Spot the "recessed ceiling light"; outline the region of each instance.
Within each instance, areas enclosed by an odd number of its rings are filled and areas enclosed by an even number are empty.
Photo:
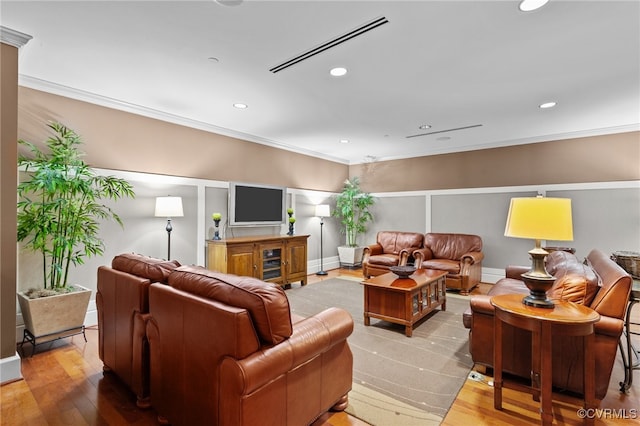
[[[244,109],[248,108],[248,105],[243,103],[234,103],[233,106],[234,107],[238,109]]]
[[[424,124],[419,126],[419,129],[424,130],[431,128],[433,126],[426,124]]]
[[[536,10],[540,8],[546,4],[549,0],[522,0],[519,5],[519,9],[524,12],[528,12]]]
[[[340,143],[344,144],[348,144],[349,142],[349,140],[347,139],[340,139]]]
[[[215,0],[216,2],[217,3],[224,6],[237,6],[241,4],[242,4],[243,0]]]
[[[542,104],[541,105],[540,103],[539,108],[544,109],[552,108],[556,106],[558,104],[555,102],[547,102]]]
[[[330,74],[335,77],[343,76],[347,74],[347,69],[342,67],[337,67],[330,70]]]

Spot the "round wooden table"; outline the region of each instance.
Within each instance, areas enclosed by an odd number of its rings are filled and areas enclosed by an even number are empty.
[[[532,332],[532,381],[530,390],[537,401],[540,397],[541,407],[541,420],[543,425],[551,425],[553,421],[552,400],[552,336],[560,335],[569,336],[583,336],[585,341],[584,372],[584,408],[588,410],[597,408],[595,396],[595,382],[594,325],[600,318],[599,314],[586,306],[564,301],[554,301],[554,308],[537,308],[522,304],[523,294],[507,294],[492,297],[491,304],[495,307],[494,324],[494,408],[502,410],[502,387],[508,385],[503,382],[502,373],[503,355],[502,332],[504,323]],[[586,418],[585,423],[593,423],[593,419]]]

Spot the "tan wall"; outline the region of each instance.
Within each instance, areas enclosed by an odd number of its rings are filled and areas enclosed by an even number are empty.
[[[19,87],[20,110],[19,123],[19,138],[37,143],[45,140],[48,134],[44,123],[51,120],[59,121],[76,131],[85,142],[86,161],[93,167],[225,181],[255,182],[279,185],[295,188],[328,191],[338,191],[348,174],[348,165],[338,163],[212,133],[70,99],[27,88]]]
[[[0,180],[2,185],[0,195],[0,359],[14,356],[16,352],[15,340],[16,336],[16,264],[17,260],[16,243],[16,197],[17,173],[16,169],[17,153],[16,137],[17,133],[17,115],[18,49],[0,42]]]
[[[626,181],[640,180],[640,131],[609,135],[579,138],[473,151],[350,166],[350,176],[361,176],[363,190],[377,192],[494,187],[570,183]]]

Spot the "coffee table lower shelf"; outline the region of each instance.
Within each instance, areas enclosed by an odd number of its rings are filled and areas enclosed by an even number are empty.
[[[446,272],[426,269],[419,269],[408,278],[399,278],[391,272],[366,280],[362,283],[364,287],[364,325],[369,327],[371,317],[405,326],[405,335],[411,338],[414,324],[439,307],[442,311],[446,311],[446,289],[445,280]]]

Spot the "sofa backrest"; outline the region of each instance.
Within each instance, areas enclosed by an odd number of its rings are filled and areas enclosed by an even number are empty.
[[[482,238],[476,235],[448,233],[426,233],[424,240],[424,246],[431,249],[434,258],[441,259],[460,260],[464,254],[472,252],[482,252]]]
[[[377,234],[377,243],[381,245],[384,253],[394,254],[397,255],[404,249],[418,249],[422,247],[424,235],[420,233],[394,231],[379,231]]]
[[[168,261],[134,253],[124,253],[114,257],[111,267],[116,270],[120,271],[148,279],[152,282],[168,283],[169,274],[176,268],[181,266],[179,262],[175,260]]]
[[[290,337],[293,329],[291,320],[290,307],[287,297],[281,286],[265,282],[255,278],[243,276],[238,276],[211,271],[199,266],[181,266],[173,271],[169,277],[168,282],[171,287],[205,298],[215,300],[231,306],[243,308],[249,312],[256,331],[261,342],[274,345],[279,343]]]
[[[632,284],[632,278],[626,271],[604,253],[600,250],[594,249],[589,254],[585,260],[586,264],[592,268],[598,276],[600,281],[600,288],[590,306],[593,309],[601,315],[623,319],[626,309]]]

